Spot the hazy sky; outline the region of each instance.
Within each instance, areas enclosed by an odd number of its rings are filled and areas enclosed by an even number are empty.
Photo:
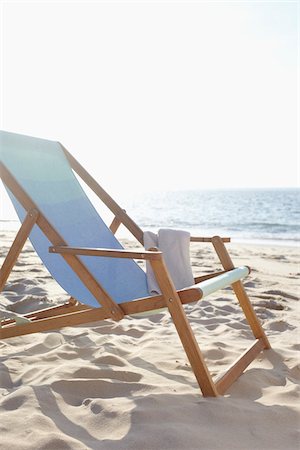
[[[113,194],[133,189],[141,190],[194,188],[299,186],[297,176],[297,153],[299,144],[299,1],[260,2],[166,1],[35,1],[1,1],[1,129],[61,141],[88,170]]]

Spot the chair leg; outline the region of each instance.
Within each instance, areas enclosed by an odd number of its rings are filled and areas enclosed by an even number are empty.
[[[202,354],[184,310],[179,297],[169,275],[163,259],[158,260],[151,260],[151,264],[161,290],[165,298],[167,306],[169,310],[179,336],[185,351],[195,375],[200,388],[204,396],[210,396],[214,397],[218,396],[218,392],[206,365]]]
[[[16,236],[6,257],[0,270],[0,292],[1,292],[21,251],[31,231],[37,220],[38,214],[39,214],[37,210],[33,209],[28,212],[25,219],[20,228]]]
[[[270,344],[258,319],[256,315],[252,305],[241,281],[238,281],[234,283],[233,282],[232,287],[234,291],[242,309],[256,339],[260,339],[263,341],[265,350],[271,348]],[[212,242],[216,252],[225,270],[230,270],[234,268],[234,266],[225,246],[220,237],[216,236],[212,238]]]

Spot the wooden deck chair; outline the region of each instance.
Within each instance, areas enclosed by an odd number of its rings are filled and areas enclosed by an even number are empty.
[[[37,253],[52,276],[72,298],[67,304],[26,314],[21,321],[10,319],[3,320],[0,332],[1,339],[82,324],[110,318],[118,321],[126,315],[154,310],[164,307],[168,308],[189,361],[204,397],[222,395],[241,374],[262,349],[271,348],[240,280],[250,272],[247,266],[235,268],[224,245],[230,239],[212,238],[191,238],[192,241],[212,243],[225,270],[195,279],[196,284],[189,288],[176,291],[165,264],[163,255],[159,250],[131,251],[123,248],[114,235],[120,223],[124,225],[139,242],[143,245],[143,231],[85,170],[60,143],[1,131],[0,140],[0,175],[21,222],[21,226],[0,269],[0,293],[28,237]],[[226,373],[213,380],[207,367],[184,310],[183,304],[197,301],[215,291],[231,285],[255,337],[253,344],[228,369]],[[76,178],[74,172],[91,188],[114,214],[114,219],[109,228],[105,225]],[[145,273],[135,259],[150,261],[161,290],[161,295],[149,296]]]

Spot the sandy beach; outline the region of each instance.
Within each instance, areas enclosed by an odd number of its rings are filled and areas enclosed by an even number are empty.
[[[248,264],[253,270],[245,282],[245,286],[270,341],[273,349],[262,352],[224,396],[216,399],[203,398],[167,310],[126,318],[117,323],[110,320],[0,341],[0,450],[66,450],[103,449],[172,450],[193,449],[298,450],[300,445],[299,433],[300,413],[299,390],[299,309],[298,305],[300,265],[299,249],[290,247],[233,243],[227,245],[235,265]],[[248,347],[252,336],[230,289],[225,289],[195,304],[187,305],[185,309],[212,374],[218,375]],[[68,297],[50,276],[28,241],[0,297],[0,315],[7,317],[66,302]],[[191,244],[191,262],[195,275],[208,273],[221,267],[210,244]],[[14,236],[13,232],[0,232],[0,265],[4,259]],[[135,242],[123,240],[125,248],[136,248]]]

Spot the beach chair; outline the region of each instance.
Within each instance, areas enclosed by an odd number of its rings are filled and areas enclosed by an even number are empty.
[[[71,297],[66,304],[26,314],[20,320],[4,319],[0,330],[0,339],[73,326],[110,318],[119,321],[126,315],[168,308],[189,361],[204,397],[222,395],[261,351],[271,346],[255,314],[241,281],[251,270],[245,266],[235,268],[224,244],[229,238],[190,237],[193,242],[212,242],[224,270],[195,278],[195,285],[176,292],[164,261],[164,255],[157,248],[138,251],[124,249],[114,235],[121,223],[129,230],[139,243],[143,245],[143,231],[89,174],[60,143],[1,131],[0,140],[0,175],[21,222],[21,226],[0,269],[0,293],[4,286],[28,237],[37,253],[52,276]],[[182,305],[197,301],[213,292],[231,285],[255,338],[253,344],[225,372],[213,381]],[[113,213],[114,218],[110,226],[106,226],[82,188],[75,174],[80,177]],[[150,296],[148,292],[146,274],[135,260],[150,262],[162,294]]]

